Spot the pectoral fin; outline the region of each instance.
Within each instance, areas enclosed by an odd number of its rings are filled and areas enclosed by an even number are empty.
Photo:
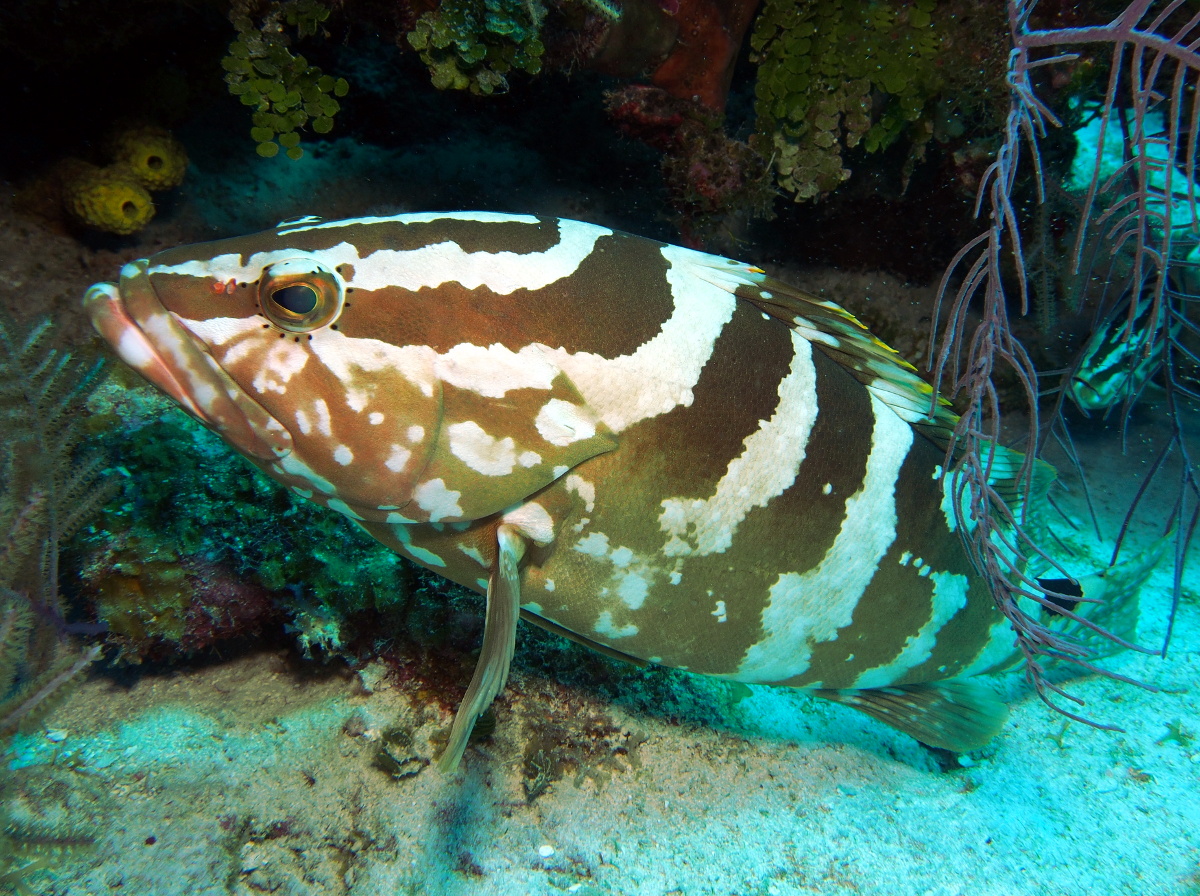
[[[976,682],[951,680],[942,682],[857,690],[819,690],[812,692],[817,696],[852,707],[906,733],[925,744],[958,752],[964,752],[981,747],[993,738],[1001,728],[1007,715],[1007,707],[992,690]]]
[[[590,639],[558,624],[523,609],[520,614],[524,620],[580,645],[610,658],[631,664],[640,668],[648,667],[650,663],[645,660],[617,650],[609,646]]]
[[[437,764],[442,772],[451,772],[457,768],[476,721],[489,706],[505,685],[515,649],[516,628],[520,617],[520,582],[519,563],[525,551],[525,541],[514,528],[502,524],[497,529],[498,556],[488,584],[483,644],[472,679],[455,716],[448,743]]]

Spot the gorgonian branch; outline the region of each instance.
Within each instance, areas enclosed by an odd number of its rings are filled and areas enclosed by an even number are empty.
[[[1030,309],[1030,291],[1019,216],[1012,196],[1019,177],[1028,167],[1040,203],[1046,188],[1038,141],[1061,122],[1037,94],[1031,73],[1047,66],[1078,60],[1081,47],[1108,49],[1112,56],[1104,98],[1097,111],[1099,132],[1070,263],[1075,282],[1087,282],[1099,260],[1107,254],[1111,273],[1118,255],[1129,258],[1127,338],[1132,338],[1142,289],[1151,290],[1152,310],[1142,324],[1163,338],[1146,341],[1164,352],[1171,448],[1184,457],[1179,500],[1172,518],[1176,534],[1176,587],[1197,518],[1200,488],[1184,441],[1177,400],[1191,394],[1178,384],[1177,365],[1195,355],[1181,343],[1179,333],[1193,328],[1184,302],[1173,300],[1171,272],[1187,248],[1200,242],[1196,177],[1200,128],[1200,12],[1187,16],[1187,0],[1135,0],[1109,24],[1084,27],[1038,29],[1029,27],[1036,0],[1007,0],[1012,49],[1008,61],[1009,110],[997,155],[984,174],[977,194],[976,217],[986,215],[988,227],[954,256],[940,284],[932,338],[941,347],[930,356],[936,386],[966,404],[947,462],[955,470],[955,509],[969,554],[991,586],[999,610],[1011,621],[1028,675],[1042,699],[1061,711],[1049,694],[1075,699],[1047,680],[1044,658],[1063,659],[1095,672],[1087,647],[1058,633],[1022,607],[1022,598],[1046,605],[1044,590],[1024,572],[1032,560],[1054,563],[1027,533],[1027,500],[1012,509],[993,485],[992,454],[1000,441],[1000,403],[995,386],[997,374],[1008,367],[1024,392],[1026,412],[1023,464],[1017,476],[1017,495],[1031,496],[1041,435],[1036,368],[1009,326],[1008,308]],[[1102,175],[1107,137],[1118,127],[1124,158],[1113,175]],[[1016,268],[1012,289],[1007,286],[1001,269],[1007,260]],[[1050,433],[1061,422],[1062,398],[1059,394]],[[1140,394],[1140,389],[1126,400],[1126,411]],[[1120,299],[1112,298],[1105,306],[1111,313]],[[960,283],[950,299],[950,286],[957,277]],[[977,323],[969,324],[971,309],[978,313]],[[1084,618],[1066,615],[1094,629]],[[1200,260],[1194,282],[1200,283]]]

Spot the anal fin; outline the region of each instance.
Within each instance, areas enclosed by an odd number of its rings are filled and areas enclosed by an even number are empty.
[[[1007,716],[1007,707],[991,689],[980,683],[956,680],[940,682],[913,684],[872,689],[814,690],[815,695],[859,710],[913,737],[924,744],[963,753],[981,747],[997,735]]]
[[[447,745],[438,761],[439,771],[453,772],[458,766],[476,721],[490,705],[506,683],[515,649],[516,630],[520,615],[520,580],[519,563],[525,551],[525,541],[512,526],[500,525],[497,530],[498,556],[488,584],[483,643],[471,681],[456,713]]]

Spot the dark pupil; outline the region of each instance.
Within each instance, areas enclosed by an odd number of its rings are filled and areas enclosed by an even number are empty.
[[[271,295],[273,301],[286,310],[295,314],[302,315],[308,314],[316,307],[318,298],[316,291],[308,285],[292,285],[275,290]]]

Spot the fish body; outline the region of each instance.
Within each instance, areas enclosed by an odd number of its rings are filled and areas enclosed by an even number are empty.
[[[302,495],[350,517],[387,547],[489,598],[481,664],[456,721],[448,767],[456,762],[472,723],[505,681],[518,614],[610,653],[739,681],[803,687],[856,706],[931,743],[963,750],[990,738],[1004,716],[1000,703],[961,680],[1014,662],[1014,635],[967,556],[943,464],[953,417],[914,372],[845,311],[772,279],[750,265],[574,221],[484,213],[445,213],[332,221],[302,219],[256,235],[169,250],[124,267],[119,284],[96,284],[85,299],[95,325],[122,357],[270,476]]]

